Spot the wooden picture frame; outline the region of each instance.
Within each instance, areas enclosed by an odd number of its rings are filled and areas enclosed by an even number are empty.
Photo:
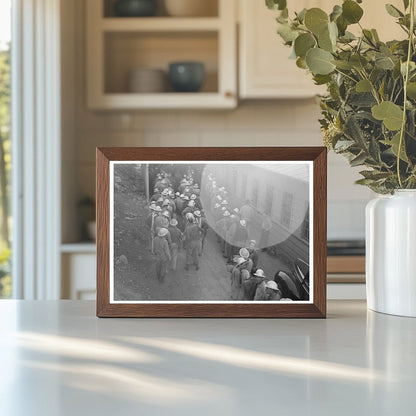
[[[327,170],[327,150],[323,147],[266,147],[216,148],[212,147],[202,148],[161,148],[97,148],[96,154],[97,246],[97,317],[158,317],[233,318],[326,318],[326,256]],[[169,166],[174,163],[182,164],[210,166],[227,168],[233,164],[237,166],[257,166],[264,163],[270,170],[270,166],[293,166],[297,164],[309,166],[309,191],[307,232],[311,281],[309,298],[304,301],[277,301],[267,302],[226,300],[213,302],[204,300],[200,301],[132,300],[114,300],[114,287],[116,280],[114,276],[114,188],[114,166],[137,163],[138,169],[145,169],[154,164]],[[208,175],[211,184],[214,180]],[[150,186],[147,182],[147,195]]]

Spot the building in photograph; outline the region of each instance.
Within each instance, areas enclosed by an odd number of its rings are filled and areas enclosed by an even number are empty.
[[[263,219],[268,216],[272,223],[269,239],[270,245],[278,245],[278,250],[285,253],[290,259],[300,258],[308,263],[309,257],[309,164],[276,163],[274,164],[224,164],[207,166],[207,170],[213,172],[219,184],[223,184],[229,191],[229,201],[236,206],[242,206],[247,200],[255,213],[252,229],[259,234],[252,237],[259,238]]]

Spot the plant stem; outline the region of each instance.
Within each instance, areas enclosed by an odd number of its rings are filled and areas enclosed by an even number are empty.
[[[410,0],[409,7],[410,5],[410,27],[409,34],[408,51],[406,63],[406,70],[404,78],[404,92],[403,111],[402,124],[400,132],[400,136],[398,149],[397,160],[397,170],[398,180],[400,188],[404,188],[403,187],[400,170],[400,160],[401,152],[403,144],[406,125],[407,98],[407,86],[409,78],[409,71],[412,53],[413,48],[414,26],[414,0]]]

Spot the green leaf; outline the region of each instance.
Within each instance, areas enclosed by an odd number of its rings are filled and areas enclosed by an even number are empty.
[[[315,74],[313,78],[314,81],[316,85],[323,85],[329,83],[331,80],[331,76],[329,75],[323,75]]]
[[[362,56],[358,54],[355,54],[351,56],[349,61],[351,65],[355,68],[359,70],[362,70],[368,63],[368,61]]]
[[[382,143],[387,145],[391,147],[391,150],[396,157],[398,157],[400,140],[400,132],[399,132],[389,141],[383,140]],[[408,158],[406,154],[405,147],[405,140],[403,140],[402,145],[400,149],[400,154],[399,158],[404,161],[408,163]]]
[[[390,101],[384,101],[379,104],[372,107],[372,114],[375,119],[383,121],[386,128],[393,131],[400,130],[402,125],[403,111],[400,106],[397,105]]]
[[[366,161],[367,157],[367,155],[363,152],[362,151],[359,155],[354,158],[350,160],[350,165],[351,167],[355,167],[361,165]]]
[[[338,140],[335,145],[334,147],[334,151],[338,153],[344,152],[349,149],[349,148],[355,144],[353,141],[349,140]]]
[[[308,69],[305,58],[303,57],[299,57],[296,59],[296,63],[297,67],[301,68],[302,69]]]
[[[355,1],[349,0],[345,0],[342,6],[343,11],[342,15],[349,24],[353,24],[358,23],[363,15],[363,10]]]
[[[338,5],[335,5],[331,14],[329,15],[330,19],[331,22],[335,22],[342,14],[342,7]]]
[[[371,31],[373,38],[376,42],[379,42],[380,40],[376,29],[371,29]]]
[[[411,82],[407,84],[407,94],[408,98],[415,100],[416,100],[416,82]]]
[[[392,174],[389,172],[382,172],[375,170],[368,170],[359,172],[364,178],[368,179],[377,180],[384,179],[390,176]]]
[[[307,10],[305,7],[301,12],[297,13],[296,16],[297,20],[302,23],[304,22],[305,15]]]
[[[307,10],[305,14],[304,23],[309,30],[316,35],[318,35],[323,32],[327,29],[328,20],[328,16],[322,9],[318,8],[312,8]]]
[[[356,36],[350,32],[348,31],[346,31],[342,37],[341,35],[338,39],[338,42],[343,43],[349,43],[357,38],[356,37]],[[337,28],[339,32],[339,28],[337,24]]]
[[[328,27],[327,28],[327,29],[319,34],[318,37],[318,44],[320,48],[325,50],[329,52],[333,52],[334,50],[334,45],[331,39]]]
[[[345,18],[341,15],[342,16],[339,16],[336,22],[338,29],[339,33],[341,37],[345,35],[347,27],[348,27],[348,23]]]
[[[342,70],[350,70],[352,67],[351,63],[347,61],[341,60],[333,60],[332,63],[338,68]]]
[[[333,55],[329,52],[319,48],[313,48],[308,51],[306,55],[306,62],[310,71],[314,74],[325,75],[330,73],[334,71],[335,65],[332,63],[333,59]]]
[[[286,8],[287,6],[287,1],[285,0],[265,0],[265,3],[268,8],[272,10],[282,10]]]
[[[386,4],[385,7],[388,13],[389,14],[394,17],[399,18],[399,17],[403,17],[404,15],[401,11],[391,4]]]
[[[314,38],[311,34],[307,33],[301,33],[296,39],[294,43],[294,49],[297,57],[305,57],[309,49],[313,48],[316,44],[316,42]]]
[[[392,58],[393,57],[377,56],[375,60],[375,64],[378,68],[386,70],[393,70],[394,68],[395,63]]]
[[[292,29],[291,25],[284,23],[286,24],[280,24],[277,31],[278,33],[287,44],[295,40],[298,35],[297,31]]]
[[[371,92],[371,84],[368,80],[364,79],[363,79],[356,84],[356,91],[360,93],[363,92]]]
[[[405,10],[409,7],[409,0],[403,0],[403,2]]]

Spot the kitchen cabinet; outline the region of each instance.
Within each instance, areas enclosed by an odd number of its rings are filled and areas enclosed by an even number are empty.
[[[96,296],[96,266],[95,243],[77,243],[75,244],[62,244],[61,249],[62,257],[61,255],[62,276],[61,287],[62,289],[61,298],[65,299],[80,300],[95,300]]]
[[[296,66],[295,61],[289,58],[292,50],[283,44],[282,40],[277,34],[276,11],[268,10],[263,1],[239,0],[239,94],[241,99],[284,99],[312,97],[325,92],[325,88],[314,85],[310,74]],[[364,15],[361,23],[364,27],[377,29],[381,40],[386,40],[394,38],[403,38],[404,33],[394,22],[394,18],[388,15],[383,4],[376,0],[367,0],[360,5],[364,10]],[[299,11],[304,8],[319,7],[327,12],[331,11],[334,4],[341,4],[341,1],[327,0],[299,0],[289,4],[290,11]],[[389,2],[403,9],[402,0],[396,0]],[[360,27],[357,25],[348,27],[353,32],[358,33]]]
[[[294,60],[289,58],[292,50],[284,45],[277,33],[276,12],[267,9],[263,1],[239,0],[239,94],[242,99],[279,99],[306,98],[315,96],[322,91],[322,87],[315,86],[310,75],[303,70],[297,67]],[[297,11],[304,8],[317,7],[325,8],[325,4],[329,0],[298,0],[295,5]]]
[[[217,3],[217,16],[197,17],[171,17],[163,14],[153,17],[115,17],[105,0],[88,0],[87,5],[87,100],[89,109],[131,109],[188,108],[210,109],[233,108],[237,105],[236,6],[234,0],[208,0]],[[167,71],[169,63],[176,61],[198,61],[204,63],[206,74],[205,81],[201,91],[193,93],[177,93],[167,88],[166,92],[154,93],[129,93],[127,79],[130,71],[141,68],[159,69]]]

